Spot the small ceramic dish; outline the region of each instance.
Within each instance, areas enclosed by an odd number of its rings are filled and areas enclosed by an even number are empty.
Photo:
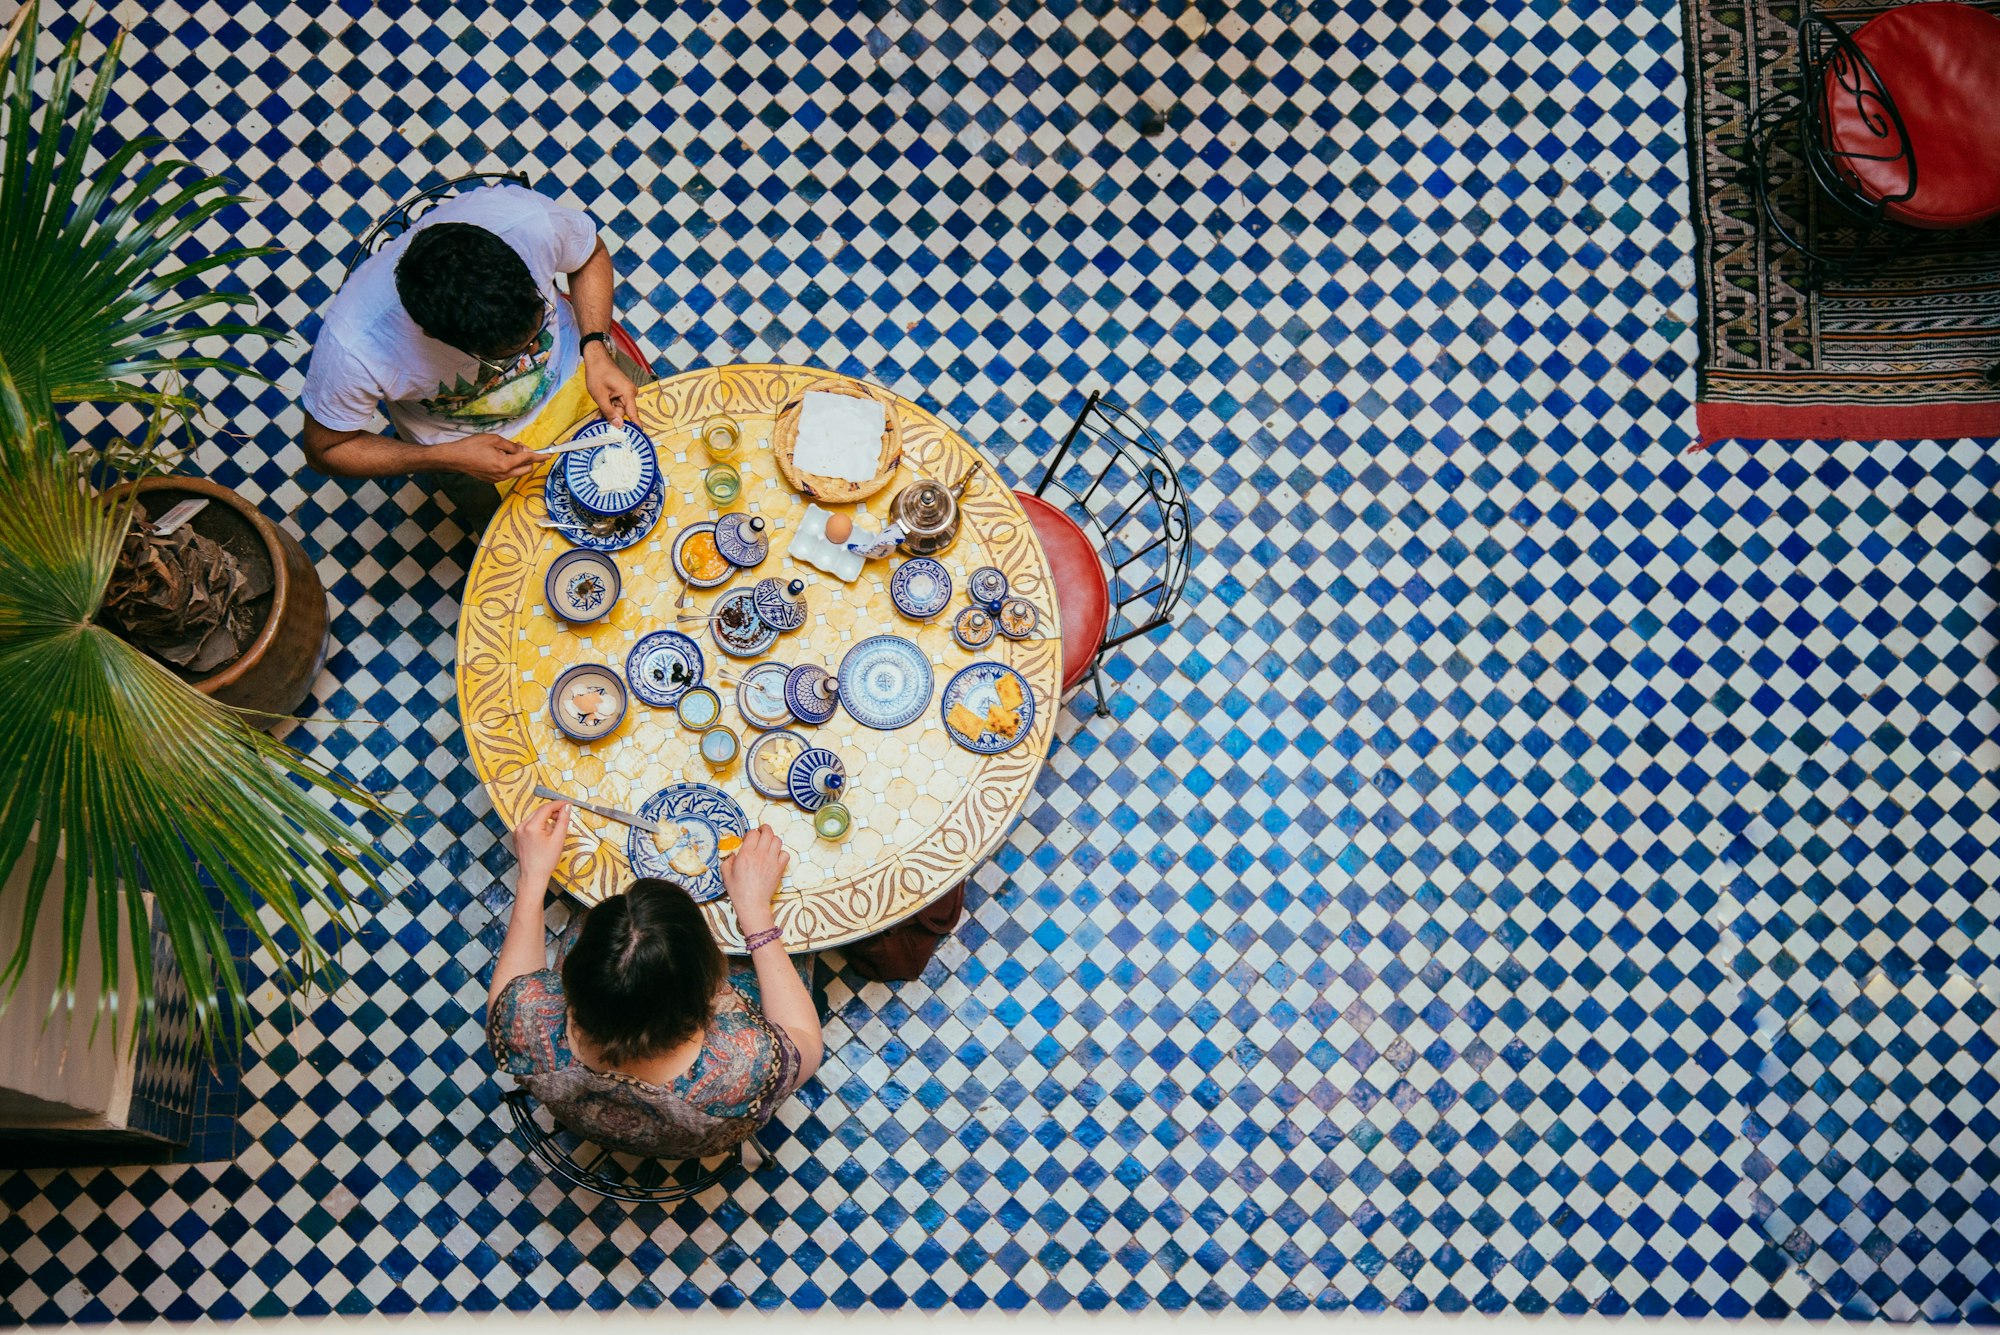
[[[841,797],[845,786],[846,774],[844,763],[836,753],[823,748],[809,748],[794,760],[788,772],[787,785],[790,797],[795,803],[808,812],[816,811],[825,804]]]
[[[607,614],[620,596],[622,580],[615,560],[606,553],[576,548],[561,555],[549,567],[544,586],[546,604],[554,615],[571,624],[582,624],[600,619]]]
[[[679,722],[690,731],[699,732],[716,727],[721,715],[721,699],[715,691],[705,686],[696,686],[687,689],[682,693],[675,707]]]
[[[804,664],[793,668],[788,675],[785,690],[787,707],[799,721],[814,725],[823,724],[832,718],[838,707],[837,684],[831,675],[818,665]]]
[[[725,560],[739,568],[754,567],[767,558],[770,547],[766,521],[761,516],[730,513],[722,516],[715,524],[715,539],[718,549]]]
[[[664,630],[650,633],[640,639],[629,653],[625,665],[625,674],[634,694],[645,704],[662,708],[673,707],[685,692],[699,685],[704,674],[705,660],[699,645],[690,637],[678,631]]]
[[[569,494],[583,513],[603,519],[621,516],[642,504],[660,480],[660,470],[653,442],[629,422],[616,429],[609,422],[600,422],[578,434],[577,440],[603,436],[604,442],[591,448],[573,450],[562,456],[562,472]]]
[[[717,645],[727,654],[740,658],[756,658],[767,652],[777,640],[778,632],[763,622],[755,610],[753,589],[739,588],[730,591],[716,600],[711,609],[710,632]]]
[[[1025,599],[1014,595],[1003,600],[995,619],[1000,633],[1012,639],[1023,639],[1033,634],[1039,624],[1039,613],[1036,607]]]
[[[792,764],[811,746],[804,735],[790,729],[780,729],[762,733],[750,743],[745,753],[745,776],[753,790],[770,800],[790,800],[789,774]]]
[[[974,570],[968,578],[968,596],[973,604],[991,613],[997,613],[1001,602],[1009,594],[1009,582],[1004,572],[993,566],[983,566]]]
[[[953,620],[952,635],[961,647],[976,652],[991,644],[997,633],[997,626],[992,614],[977,606],[962,609]]]
[[[725,768],[735,761],[739,750],[739,743],[736,733],[726,725],[718,724],[701,733],[699,748],[704,760],[713,768]]]
[[[943,610],[950,600],[953,586],[950,574],[942,563],[930,557],[917,557],[904,561],[891,576],[889,590],[892,601],[902,614],[914,620],[928,620]]]
[[[548,707],[550,717],[559,731],[574,741],[587,743],[601,739],[617,729],[624,718],[628,705],[626,684],[614,669],[606,665],[585,663],[572,666],[559,676],[550,691]]]
[[[805,586],[803,580],[795,579],[785,584],[774,578],[766,578],[758,581],[753,588],[754,605],[760,619],[773,628],[781,632],[794,631],[803,626],[808,615],[803,595]]]
[[[755,665],[742,675],[736,691],[737,708],[744,721],[752,727],[761,730],[782,728],[793,719],[785,697],[785,686],[791,670],[787,664],[766,662]]]
[[[709,520],[687,525],[675,539],[670,550],[670,559],[676,574],[690,586],[696,588],[711,588],[723,584],[735,575],[737,568],[723,558],[715,537],[715,524]]]
[[[975,753],[989,755],[1008,751],[1025,739],[1037,715],[1033,690],[1016,670],[1000,663],[976,662],[954,675],[940,695],[940,718],[953,742]]]

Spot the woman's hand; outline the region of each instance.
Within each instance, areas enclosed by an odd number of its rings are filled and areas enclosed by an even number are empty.
[[[735,912],[740,930],[746,937],[773,925],[772,901],[790,859],[776,834],[767,823],[748,833],[740,847],[721,861],[721,876]]]
[[[538,883],[544,889],[560,859],[569,828],[571,809],[569,802],[550,801],[535,809],[514,831],[515,848],[518,862],[520,883]]]

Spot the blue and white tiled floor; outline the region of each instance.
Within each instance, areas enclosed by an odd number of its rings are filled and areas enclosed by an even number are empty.
[[[1028,817],[973,887],[969,920],[917,985],[828,984],[830,1059],[769,1135],[783,1169],[668,1213],[561,1194],[503,1143],[477,1016],[509,891],[502,834],[466,764],[452,708],[454,602],[471,549],[443,504],[416,486],[322,482],[291,443],[302,347],[265,354],[279,389],[210,385],[234,432],[200,463],[293,518],[339,605],[319,709],[385,723],[322,733],[321,754],[418,813],[398,855],[413,884],[344,951],[352,981],[298,1015],[267,991],[235,1162],[0,1176],[0,1311],[7,1319],[585,1305],[1521,1309],[1979,1316],[1995,1297],[2000,938],[1994,442],[1733,448],[1685,458],[1693,344],[1678,19],[1670,2],[906,4],[156,6],[136,18],[119,126],[157,129],[258,196],[231,230],[288,250],[243,275],[280,320],[310,338],[351,237],[412,185],[477,167],[517,166],[598,218],[616,244],[625,316],[669,368],[732,360],[812,361],[873,378],[942,411],[1019,477],[1097,383],[1132,401],[1183,451],[1201,548],[1180,627],[1123,655],[1116,721],[1070,717]]]

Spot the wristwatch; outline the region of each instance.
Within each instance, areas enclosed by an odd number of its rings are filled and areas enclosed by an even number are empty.
[[[607,334],[602,332],[590,332],[582,335],[579,340],[579,355],[582,349],[594,341],[604,343],[608,352],[610,348]]]

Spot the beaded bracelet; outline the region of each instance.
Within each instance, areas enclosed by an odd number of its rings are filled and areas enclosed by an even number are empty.
[[[782,935],[781,930],[774,926],[751,935],[745,940],[746,950],[752,952],[762,947],[779,941]]]

